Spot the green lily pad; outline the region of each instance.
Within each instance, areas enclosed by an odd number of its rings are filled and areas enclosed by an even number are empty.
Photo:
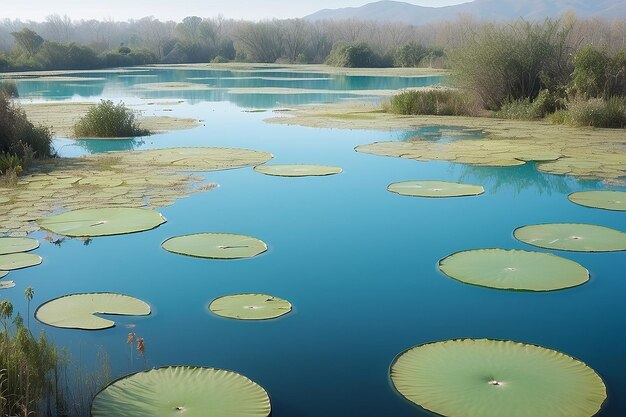
[[[136,373],[113,382],[95,396],[91,411],[91,417],[143,417],[172,416],[181,415],[187,417],[268,417],[272,411],[269,396],[263,388],[243,375],[230,371],[211,368],[180,366],[176,367],[165,367]]]
[[[2,279],[7,276],[9,272],[7,271],[0,271],[0,279]]]
[[[42,263],[42,258],[38,255],[27,253],[14,253],[10,254],[0,255],[0,270],[7,271],[20,269],[38,265]]]
[[[576,192],[569,195],[569,200],[576,204],[588,207],[608,210],[621,211],[626,211],[626,192],[614,191],[586,191],[584,192]]]
[[[90,178],[83,178],[78,181],[79,184],[85,186],[92,185],[90,186],[112,187],[116,187],[122,185],[124,181],[118,178],[106,177],[92,177]]]
[[[217,298],[209,305],[209,309],[218,316],[242,320],[263,320],[276,318],[291,312],[293,306],[287,301],[270,295],[260,294],[238,294]]]
[[[564,258],[549,254],[517,250],[491,249],[460,251],[443,259],[439,263],[440,270],[449,277],[460,281],[469,284],[498,289],[533,291],[552,291],[581,285],[589,280],[589,271],[577,263]]]
[[[606,387],[596,372],[583,363],[565,354],[541,347],[509,341],[500,341],[484,339],[465,339],[439,342],[416,346],[400,354],[391,366],[391,379],[397,390],[408,400],[439,415],[451,417],[499,417],[504,416],[527,417],[590,417],[598,412],[606,398]]]
[[[56,234],[74,237],[85,237],[104,236],[133,233],[152,229],[162,224],[166,221],[160,213],[152,210],[136,208],[100,208],[96,209],[82,209],[71,211],[37,220],[39,226]]]
[[[11,200],[7,197],[4,197],[0,196],[0,204],[8,203]]]
[[[248,236],[236,234],[210,233],[201,233],[170,238],[162,243],[162,247],[167,251],[179,254],[196,257],[214,259],[232,259],[249,258],[259,255],[267,250],[267,245],[262,241]]]
[[[552,224],[545,224],[525,226],[519,228],[514,231],[515,238],[525,243],[542,248],[570,251],[591,252],[605,252],[626,250],[626,233],[621,232],[613,229],[601,226],[586,224],[564,223],[556,223]]]
[[[479,195],[484,193],[484,188],[478,185],[466,184],[442,181],[429,181],[410,181],[395,183],[388,186],[388,191],[402,195],[407,196],[428,197],[432,198],[445,197],[449,197],[472,196]]]
[[[89,330],[99,330],[114,327],[116,322],[96,316],[96,314],[145,316],[150,314],[151,310],[148,304],[136,298],[126,295],[111,293],[84,293],[64,296],[49,301],[40,306],[35,313],[35,317],[41,322],[54,327]]]
[[[18,238],[6,237],[4,238],[0,238],[0,255],[23,252],[27,252],[35,249],[39,247],[39,243],[38,240],[29,238]]]
[[[327,176],[341,173],[342,169],[338,167],[322,165],[289,164],[282,165],[274,164],[272,165],[259,165],[254,168],[255,171],[266,175],[276,176],[291,177],[320,176]]]

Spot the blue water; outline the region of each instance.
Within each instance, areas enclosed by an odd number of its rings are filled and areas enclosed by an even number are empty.
[[[549,347],[583,360],[605,379],[610,396],[599,416],[626,416],[626,338],[624,330],[626,252],[590,254],[550,251],[583,264],[591,273],[590,283],[572,289],[546,293],[507,292],[465,285],[440,274],[436,266],[439,259],[459,250],[496,247],[534,250],[513,238],[512,231],[520,225],[551,222],[584,222],[626,230],[626,214],[580,207],[569,202],[566,196],[573,191],[606,188],[602,183],[539,173],[532,164],[510,168],[490,168],[440,162],[427,163],[355,153],[354,146],[379,141],[408,139],[408,133],[308,128],[266,124],[269,113],[243,113],[248,104],[204,97],[172,107],[173,114],[205,120],[200,128],[120,142],[56,141],[61,155],[78,155],[110,149],[137,149],[176,146],[223,146],[272,151],[275,163],[315,163],[341,166],[345,172],[336,176],[293,179],[260,175],[250,168],[202,174],[208,182],[219,183],[219,189],[194,195],[160,210],[169,222],[146,233],[94,239],[87,247],[81,240],[66,240],[58,246],[43,241],[44,232],[34,234],[43,244],[36,252],[45,259],[41,266],[10,273],[18,287],[2,292],[22,315],[27,313],[22,291],[29,284],[35,288],[34,306],[55,297],[74,292],[107,291],[125,293],[149,302],[154,311],[149,317],[116,317],[117,328],[94,332],[55,329],[30,320],[34,331],[44,330],[56,342],[69,348],[74,358],[93,361],[98,350],[108,351],[114,377],[148,367],[183,364],[217,367],[238,371],[264,386],[272,398],[273,417],[406,417],[431,415],[400,397],[389,380],[388,369],[396,354],[412,346],[428,342],[465,337],[507,339]],[[173,255],[159,248],[165,238],[195,232],[223,232],[248,234],[266,241],[270,250],[257,258],[234,261],[213,261]],[[247,292],[263,292],[290,300],[295,311],[279,319],[263,322],[245,322],[220,318],[208,313],[208,303],[218,296]],[[427,199],[404,197],[385,191],[388,183],[416,179],[435,179],[483,184],[486,194],[475,198]],[[131,367],[126,337],[130,330],[146,340],[146,362],[135,358]],[[447,127],[440,136],[434,128],[412,132],[439,140],[454,140]],[[135,97],[128,90],[120,97]],[[172,96],[188,99],[184,93]]]

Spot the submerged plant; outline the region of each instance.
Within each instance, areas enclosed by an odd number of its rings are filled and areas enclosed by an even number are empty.
[[[97,137],[104,138],[127,137],[146,136],[150,134],[148,130],[140,128],[135,116],[135,113],[122,102],[115,104],[109,100],[101,100],[100,103],[90,108],[85,116],[82,117],[73,127],[75,137]]]

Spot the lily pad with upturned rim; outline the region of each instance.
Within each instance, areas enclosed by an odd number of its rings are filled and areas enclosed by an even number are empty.
[[[262,241],[248,236],[237,234],[213,233],[201,233],[174,237],[166,240],[162,243],[162,247],[169,252],[195,257],[213,259],[237,259],[254,257],[266,251],[268,246]]]
[[[153,210],[138,208],[94,208],[75,210],[43,218],[37,220],[37,224],[41,227],[54,233],[71,237],[90,237],[105,236],[134,233],[153,229],[166,222],[165,218],[159,213]]]
[[[230,371],[212,368],[179,366],[159,368],[133,374],[114,381],[96,395],[93,401],[91,412],[92,417],[109,417],[114,416],[135,417],[183,415],[187,417],[268,417],[271,412],[270,398],[266,391],[259,385],[243,375]]]
[[[616,211],[626,211],[626,192],[618,191],[590,191],[576,192],[569,195],[568,199],[574,203],[580,205],[587,207],[609,210]]]
[[[422,180],[424,181],[407,181],[390,184],[387,189],[388,191],[405,196],[409,196],[435,198],[473,196],[479,195],[484,193],[484,188],[478,185],[441,181]]]
[[[518,228],[514,231],[514,237],[519,240],[530,245],[543,248],[568,251],[591,252],[602,252],[621,251],[626,250],[626,233],[609,228],[601,226],[587,224],[569,223],[551,223],[525,226]]]
[[[0,255],[16,253],[27,252],[38,248],[39,244],[38,240],[30,238],[1,237],[0,240]]]
[[[38,255],[27,253],[13,253],[9,254],[0,255],[0,271],[8,271],[26,268],[38,265],[42,263],[42,258]]]
[[[151,311],[150,306],[143,301],[127,295],[111,293],[79,293],[60,297],[49,301],[41,305],[35,313],[35,317],[41,322],[54,327],[88,330],[99,330],[114,327],[116,322],[99,317],[95,314],[144,316],[149,315]]]
[[[392,364],[390,372],[393,384],[405,398],[429,411],[448,417],[495,417],[506,416],[527,417],[591,417],[599,411],[606,398],[606,387],[598,374],[585,364],[565,354],[538,346],[509,341],[502,341],[486,339],[463,339],[430,343],[414,347],[398,355]]]
[[[529,291],[551,291],[574,287],[586,283],[589,279],[589,271],[579,264],[570,260],[550,254],[518,250],[492,249],[480,249],[457,252],[439,261],[439,269],[449,277],[468,284],[498,289]]]
[[[288,301],[274,296],[263,294],[239,294],[220,297],[211,302],[209,309],[218,316],[235,319],[244,320],[264,320],[277,318],[291,312],[293,306]]]
[[[254,171],[267,175],[273,176],[294,177],[317,176],[325,176],[338,174],[342,172],[342,169],[338,167],[324,165],[302,164],[272,164],[270,165],[261,165],[254,167]]]

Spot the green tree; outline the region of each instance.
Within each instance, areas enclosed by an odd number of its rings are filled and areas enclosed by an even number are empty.
[[[25,28],[20,31],[11,33],[15,40],[16,46],[27,55],[32,58],[38,51],[44,42],[44,39],[34,31],[27,28]]]

